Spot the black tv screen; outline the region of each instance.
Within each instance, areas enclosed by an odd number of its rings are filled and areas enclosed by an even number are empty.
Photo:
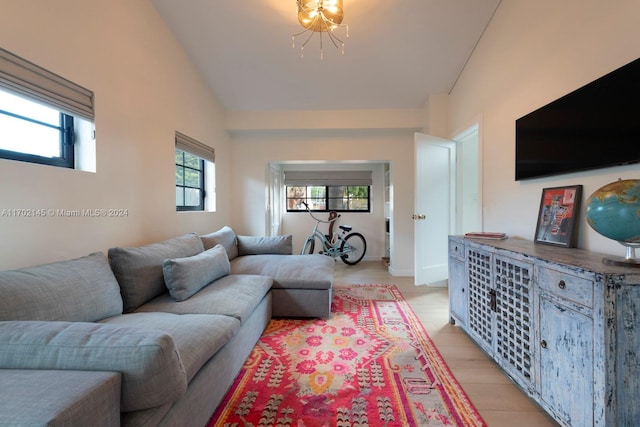
[[[516,147],[515,181],[640,162],[640,58],[516,120]]]

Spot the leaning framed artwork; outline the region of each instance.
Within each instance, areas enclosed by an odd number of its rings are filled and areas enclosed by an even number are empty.
[[[543,188],[542,193],[535,235],[535,242],[565,247],[575,247],[577,242],[577,230],[578,222],[577,217],[580,211],[580,206],[582,194],[582,185],[576,185],[563,187]]]

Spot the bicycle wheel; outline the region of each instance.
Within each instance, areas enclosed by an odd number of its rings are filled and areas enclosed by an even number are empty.
[[[354,265],[361,261],[365,255],[367,246],[366,241],[363,235],[356,232],[357,233],[352,233],[346,236],[343,241],[340,248],[341,253],[343,253],[340,257],[343,262],[348,265]]]
[[[301,252],[302,255],[311,254],[313,254],[315,246],[315,238],[311,237],[308,237],[306,241]]]

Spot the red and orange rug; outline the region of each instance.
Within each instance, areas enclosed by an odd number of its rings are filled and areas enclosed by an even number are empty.
[[[395,285],[335,285],[331,319],[272,319],[224,400],[211,418],[208,427],[263,426],[301,427],[332,426],[366,427],[379,426],[487,426],[452,374],[416,316]]]

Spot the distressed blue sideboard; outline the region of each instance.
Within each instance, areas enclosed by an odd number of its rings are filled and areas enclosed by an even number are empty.
[[[539,244],[520,238],[501,240],[466,239],[460,236],[449,236],[449,305],[451,322],[461,327],[504,371],[520,387],[563,426],[637,426],[640,420],[640,325],[634,324],[640,321],[640,269],[607,265],[602,262],[603,255],[583,250]]]

